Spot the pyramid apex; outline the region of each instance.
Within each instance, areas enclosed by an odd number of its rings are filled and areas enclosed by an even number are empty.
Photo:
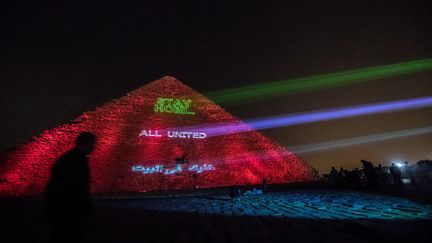
[[[162,76],[161,78],[157,79],[150,83],[161,82],[174,82],[183,83],[180,80],[173,76],[172,76],[166,75],[168,76]]]
[[[186,85],[174,76],[170,76],[166,75],[168,76],[163,76],[149,83],[148,83],[141,87],[142,88],[146,87],[163,86],[167,87],[168,86],[182,86],[184,87],[188,85]],[[189,86],[188,88],[190,88]]]
[[[176,77],[168,75],[162,77],[159,79],[168,79],[175,80],[179,81]]]
[[[150,82],[145,84],[138,88],[127,93],[126,96],[133,96],[137,95],[141,96],[144,95],[148,96],[149,92],[155,94],[159,94],[161,90],[168,93],[174,93],[178,92],[179,89],[184,91],[187,90],[187,92],[191,92],[189,91],[197,92],[194,90],[180,81],[180,80],[175,77],[166,75],[168,76],[163,76]]]

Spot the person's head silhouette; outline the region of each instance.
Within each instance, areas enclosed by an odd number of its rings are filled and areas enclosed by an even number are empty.
[[[80,133],[75,142],[76,147],[80,150],[85,154],[90,154],[94,149],[96,142],[96,135],[90,132],[83,132],[81,133]]]

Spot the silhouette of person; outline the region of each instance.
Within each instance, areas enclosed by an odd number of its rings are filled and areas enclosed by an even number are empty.
[[[352,172],[352,183],[355,188],[362,189],[362,184],[360,176],[360,170],[358,168],[354,168],[354,170]]]
[[[373,165],[370,161],[362,160],[361,161],[363,165],[363,169],[366,180],[366,186],[367,188],[371,188],[377,190],[380,188],[379,182],[378,182],[376,173],[375,169]]]
[[[240,189],[235,186],[231,186],[230,188],[229,195],[230,197],[232,202],[239,201],[239,197],[241,193],[240,194]]]
[[[379,184],[382,185],[386,184],[385,183],[385,174],[382,168],[382,166],[383,165],[379,164],[378,165],[375,169],[375,170]]]
[[[267,192],[267,180],[268,179],[264,178],[262,180],[262,190],[263,192]]]
[[[394,165],[396,164],[392,163],[390,168],[390,172],[393,178],[394,184],[395,185],[402,185],[401,176],[401,170],[396,166]]]
[[[416,180],[414,171],[414,167],[409,165],[410,164],[406,161],[404,162],[405,164],[404,169],[405,167],[405,172],[408,174],[410,181],[412,185],[416,185]]]
[[[341,187],[345,185],[346,181],[346,175],[347,177],[346,170],[345,171],[343,167],[340,167],[340,169],[338,173],[338,186],[342,186]]]
[[[330,172],[330,176],[334,184],[337,186],[339,185],[339,176],[338,171],[334,168],[336,167],[332,167]]]
[[[47,218],[50,224],[51,230],[51,242],[82,242],[87,222],[91,207],[90,203],[89,182],[89,169],[87,156],[93,151],[96,141],[96,136],[89,132],[83,132],[77,138],[75,142],[76,146],[72,149],[59,157],[52,168],[51,177],[47,185],[45,193],[45,198]]]

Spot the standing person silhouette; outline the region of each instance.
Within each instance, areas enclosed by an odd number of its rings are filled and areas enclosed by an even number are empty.
[[[401,176],[401,170],[396,166],[394,165],[396,164],[392,163],[390,168],[390,172],[393,178],[394,184],[395,185],[402,185]]]
[[[77,137],[75,147],[58,158],[53,167],[51,177],[47,185],[45,193],[46,210],[47,216],[51,229],[51,242],[54,243],[60,242],[64,243],[69,242],[82,242],[91,206],[90,202],[89,183],[89,177],[90,173],[88,163],[88,156],[94,149],[96,142],[96,136],[89,132],[83,132]]]

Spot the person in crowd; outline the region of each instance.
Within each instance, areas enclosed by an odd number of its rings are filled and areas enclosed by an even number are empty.
[[[235,186],[231,186],[230,188],[230,192],[229,194],[232,202],[240,201],[240,193],[241,195],[240,189]]]
[[[392,175],[393,179],[394,185],[400,185],[402,184],[401,177],[401,170],[393,163],[392,162],[390,169],[390,174]]]
[[[351,176],[352,180],[351,178],[352,187],[359,189],[362,189],[362,185],[360,175],[360,170],[357,168],[353,168],[355,169],[351,172]]]
[[[414,167],[409,165],[409,164],[406,160],[405,162],[405,171],[408,175],[411,183],[412,185],[416,185],[416,180],[414,171]]]
[[[339,176],[338,172],[335,168],[334,165],[331,169],[330,173],[330,177],[334,184],[337,186],[339,185]]]
[[[338,186],[343,187],[341,186],[345,186],[346,182],[347,175],[347,171],[342,167],[340,167],[340,169],[338,173],[338,177],[339,183],[338,181]]]
[[[369,188],[377,190],[379,190],[380,187],[378,182],[377,177],[374,166],[373,165],[370,161],[362,160],[361,161],[363,165],[363,168],[366,181],[366,187]]]
[[[381,164],[378,164],[378,165],[375,169],[376,174],[378,181],[379,184],[382,185],[386,184],[386,178],[385,178],[386,176]]]
[[[267,192],[267,180],[268,179],[264,178],[262,180],[262,190],[263,192]]]

